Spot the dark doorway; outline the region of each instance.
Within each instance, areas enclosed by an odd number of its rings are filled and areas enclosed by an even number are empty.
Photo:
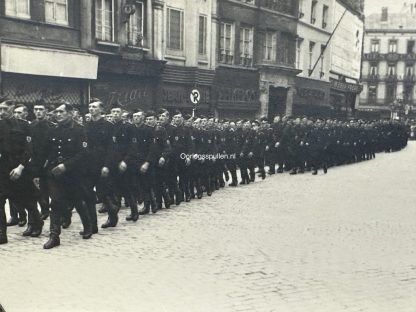
[[[280,87],[270,87],[269,90],[269,103],[268,116],[269,120],[271,120],[277,115],[284,116],[286,113],[286,104],[288,88]]]

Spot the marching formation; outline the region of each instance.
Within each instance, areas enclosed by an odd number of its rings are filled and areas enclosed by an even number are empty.
[[[129,112],[121,107],[113,107],[108,115],[100,99],[92,99],[89,105],[89,113],[82,117],[69,103],[60,103],[51,112],[43,102],[36,103],[33,108],[35,119],[31,122],[27,122],[28,107],[3,98],[0,103],[0,244],[7,244],[7,226],[29,224],[22,236],[35,237],[41,235],[45,219],[50,218],[50,237],[43,247],[49,249],[60,245],[61,228],[70,227],[73,208],[78,212],[83,226],[80,235],[87,240],[98,231],[96,203],[101,201],[100,213],[107,213],[108,219],[100,228],[116,227],[119,221],[118,213],[122,203],[132,211],[125,219],[135,223],[141,214],[155,213],[160,209],[208,196],[226,185],[233,187],[254,182],[257,174],[259,178],[287,171],[294,175],[309,171],[316,176],[321,169],[325,174],[330,167],[373,159],[376,153],[397,151],[407,146],[408,130],[402,123],[389,121],[368,122],[359,120],[345,121],[282,117],[276,116],[271,124],[265,117],[258,120],[221,121],[211,116],[192,117],[176,111],[171,115],[167,109],[161,109],[157,112],[137,110]],[[5,205],[9,201],[11,219],[6,222]],[[238,181],[237,170],[242,178]]]

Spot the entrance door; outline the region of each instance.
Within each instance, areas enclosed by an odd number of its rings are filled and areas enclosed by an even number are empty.
[[[288,88],[280,87],[272,87],[272,85],[269,89],[269,105],[268,116],[269,120],[271,120],[277,115],[284,116],[286,113],[286,104]]]
[[[268,117],[270,120],[274,118],[274,116],[278,115],[283,116],[286,114],[286,104],[288,88],[280,87],[275,87],[271,86],[269,89],[269,104]]]

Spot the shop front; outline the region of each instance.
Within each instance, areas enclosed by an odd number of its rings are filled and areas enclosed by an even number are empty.
[[[293,100],[295,89],[295,77],[300,71],[290,67],[276,65],[260,65],[260,99],[261,107],[258,116],[267,116],[271,120],[277,115],[282,116],[286,115],[291,116],[293,113]]]
[[[217,69],[214,86],[216,103],[215,110],[216,115],[220,118],[226,118],[234,120],[243,118],[254,119],[258,114],[260,109],[259,92],[259,75],[257,70],[248,70],[224,67],[220,67]]]
[[[339,81],[340,80],[330,79],[331,86],[330,93],[330,103],[332,111],[332,118],[347,119],[352,118],[355,116],[357,101],[358,103],[358,96],[362,90],[362,86],[360,84],[356,84]]]
[[[162,107],[167,109],[172,112],[176,109],[180,110],[183,114],[187,113],[191,115],[194,108],[196,115],[203,114],[209,114],[213,112],[213,102],[212,87],[215,71],[211,70],[205,70],[194,67],[187,67],[167,65],[164,70],[162,76],[162,84],[161,91],[157,105],[158,108]],[[199,94],[198,104],[194,104],[191,100],[191,94],[193,90],[197,90]]]
[[[88,88],[90,81],[96,79],[97,75],[97,71],[98,57],[82,52],[70,51],[2,43],[1,50],[0,93],[8,98],[31,107],[38,101],[42,101],[48,104],[57,104],[63,101],[70,103],[82,109],[88,101]]]
[[[163,62],[151,60],[142,60],[126,59],[119,56],[100,56],[100,60],[98,68],[98,78],[91,86],[90,95],[103,101],[105,108],[108,110],[115,106],[120,106],[128,110],[141,109],[143,110],[154,109],[160,82],[161,73],[163,69]]]
[[[304,116],[318,118],[326,118],[331,116],[332,112],[332,108],[329,104],[330,92],[330,83],[328,82],[297,77],[295,81],[296,81],[296,85],[294,94],[293,107],[293,116]]]

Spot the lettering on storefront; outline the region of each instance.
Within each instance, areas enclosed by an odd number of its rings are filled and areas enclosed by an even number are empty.
[[[163,101],[164,105],[171,106],[192,106],[189,95],[193,88],[189,88],[178,86],[164,86],[163,91]],[[209,105],[211,96],[209,88],[198,88],[200,95],[200,100],[199,105]]]
[[[149,93],[150,91],[147,86],[144,86],[140,88],[128,89],[120,91],[115,91],[109,92],[107,102],[110,107],[114,105],[114,104],[118,104],[122,106],[129,106],[134,103],[144,99],[145,98],[149,97]]]
[[[362,87],[361,85],[348,83],[332,80],[331,81],[331,88],[336,90],[346,92],[359,93],[362,91]]]
[[[234,88],[224,87],[220,87],[216,90],[218,90],[218,100],[222,102],[226,102],[237,103],[241,102],[248,103],[257,103],[258,101],[258,91],[256,90],[250,89]]]
[[[313,98],[319,100],[324,100],[325,98],[325,92],[320,90],[305,88],[296,88],[297,95],[300,97],[307,98]]]
[[[104,102],[106,107],[110,107],[117,105],[128,108],[148,108],[151,104],[153,94],[152,91],[152,85],[141,80],[133,81],[134,80],[126,81],[114,81],[110,80],[99,82],[94,84],[91,90],[91,96],[101,98]]]

